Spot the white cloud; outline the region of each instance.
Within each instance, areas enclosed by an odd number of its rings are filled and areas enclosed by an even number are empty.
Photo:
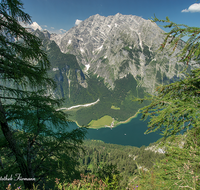
[[[20,21],[21,26],[23,26],[25,28],[31,28],[35,30],[37,29],[42,30],[43,30],[41,26],[36,23],[38,22],[34,22],[30,25],[31,24],[24,24],[24,23]],[[47,30],[50,32],[50,33],[63,34],[68,31],[64,29],[56,29],[53,27],[49,27],[52,28]],[[48,26],[46,25],[42,25],[43,27],[48,28]],[[48,29],[44,29],[46,30]]]
[[[200,3],[195,3],[193,4],[187,9],[182,10],[181,12],[200,12]]]
[[[60,32],[63,33],[68,32],[66,30],[62,29],[60,29]]]
[[[55,30],[48,30],[50,33],[63,34],[66,32],[67,32],[67,31],[63,29],[58,29],[60,30],[53,29]]]
[[[35,22],[34,22],[29,26],[33,29],[36,30],[37,29],[42,30],[41,26],[40,26]]]
[[[184,9],[180,12],[189,12],[189,10],[188,9]]]
[[[75,25],[79,25],[82,21],[83,20],[79,20],[77,19],[75,23]]]
[[[20,22],[21,25],[26,28],[31,28],[35,30],[37,29],[42,30],[42,27],[41,26],[36,23],[38,22],[33,22],[31,25],[27,24],[22,23],[24,22]]]

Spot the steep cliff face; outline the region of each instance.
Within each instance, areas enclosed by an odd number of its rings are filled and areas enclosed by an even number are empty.
[[[55,42],[50,40],[50,36],[54,35],[55,34],[51,34],[47,31],[42,32],[38,30],[37,30],[33,32],[37,36],[42,40],[44,50],[47,52],[48,57],[51,64],[51,68],[49,72],[49,76],[53,78],[56,82],[57,83],[57,87],[55,91],[50,90],[50,92],[54,94],[55,97],[60,98],[64,98],[65,100],[65,106],[70,106],[76,104],[84,103],[88,103],[92,101],[96,98],[92,97],[92,95],[86,97],[86,96],[88,89],[87,76],[85,76],[82,70],[79,65],[75,56],[71,54],[65,54],[61,52],[58,46]],[[82,94],[83,98],[80,98]]]
[[[116,121],[122,121],[127,119],[135,114],[140,108],[150,103],[146,101],[142,104],[132,101],[135,97],[143,98],[146,93],[153,94],[156,87],[161,84],[168,84],[185,76],[181,72],[183,69],[183,63],[179,63],[176,55],[184,45],[183,40],[179,43],[177,49],[171,57],[167,48],[162,52],[157,51],[164,39],[164,32],[155,23],[136,16],[118,14],[114,16],[105,17],[98,15],[94,15],[83,21],[79,25],[74,27],[64,34],[60,35],[55,34],[51,34],[47,31],[42,32],[38,30],[34,31],[34,34],[42,39],[44,48],[47,52],[51,65],[51,69],[48,74],[56,81],[58,86],[55,92],[53,92],[55,97],[64,98],[65,100],[64,107],[67,107],[99,101],[91,106],[73,109],[69,111],[73,115],[73,119],[82,125],[87,124],[92,120],[96,120],[106,115],[111,116]]]
[[[80,66],[84,66],[83,72],[87,75],[94,74],[104,78],[106,83],[109,88],[114,89],[114,81],[125,77],[129,74],[133,75],[138,82],[138,85],[145,87],[148,92],[152,93],[155,88],[156,84],[165,82],[166,79],[171,79],[175,77],[181,77],[179,73],[182,67],[175,56],[169,57],[168,51],[158,52],[157,51],[164,39],[164,31],[159,28],[155,23],[137,16],[118,14],[106,17],[98,15],[99,14],[90,17],[71,29],[63,35],[51,36],[50,39],[55,41],[62,53],[69,53],[75,55]],[[181,48],[182,44],[180,42],[178,49],[174,54],[175,55]]]

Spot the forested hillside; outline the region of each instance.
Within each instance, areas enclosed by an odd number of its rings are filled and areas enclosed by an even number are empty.
[[[113,179],[114,174],[119,178],[117,183],[120,189],[125,189],[133,178],[137,176],[139,177],[139,171],[143,169],[145,171],[150,170],[156,161],[160,161],[166,157],[163,153],[155,152],[147,149],[147,147],[143,146],[141,148],[130,146],[125,146],[113,144],[108,144],[98,140],[85,140],[82,146],[84,151],[80,151],[75,157],[75,161],[79,163],[76,167],[76,171],[80,171],[81,175],[88,176],[94,176],[104,181],[109,177],[109,184]],[[4,167],[4,171],[6,171],[9,176],[14,172],[16,173],[20,171],[17,168],[17,166],[14,162],[14,158],[12,154],[9,162],[5,160],[7,157],[1,156],[2,162],[7,163]],[[54,181],[47,180],[45,186],[46,184],[46,189],[52,188],[52,189],[56,187]],[[56,166],[53,162],[48,167],[50,170],[53,166],[62,169],[64,164],[61,159]],[[54,179],[59,177],[51,172],[51,175],[47,175],[45,179]],[[3,151],[4,155],[9,152],[4,149]],[[76,180],[81,179],[80,176],[76,176]],[[6,182],[1,184],[5,187],[7,186]],[[9,182],[13,187],[16,183]],[[10,167],[13,167],[12,171],[8,171]],[[38,186],[41,187],[42,183]],[[153,147],[153,144],[149,145]],[[56,160],[56,157],[53,158]],[[97,184],[94,185],[97,187]],[[1,172],[2,174],[5,172]]]
[[[125,146],[113,144],[108,144],[98,140],[85,140],[83,146],[85,150],[85,154],[81,151],[79,159],[80,164],[79,168],[82,174],[96,174],[100,171],[106,166],[112,165],[116,166],[116,169],[119,173],[121,177],[120,183],[120,187],[122,188],[128,185],[128,182],[131,177],[138,175],[138,169],[141,167],[148,170],[153,166],[156,161],[160,161],[161,159],[166,158],[164,154],[156,152],[156,153],[150,150],[144,150],[146,149],[145,145],[140,148],[129,146]],[[107,178],[106,173],[103,177]]]

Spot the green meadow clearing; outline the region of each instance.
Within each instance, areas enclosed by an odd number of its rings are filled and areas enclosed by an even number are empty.
[[[120,109],[119,107],[115,107],[113,104],[111,107],[111,109],[117,110],[121,110]]]
[[[89,124],[91,129],[92,128],[101,128],[106,126],[104,125],[110,126],[113,120],[114,119],[110,116],[106,115],[97,120],[92,120]]]

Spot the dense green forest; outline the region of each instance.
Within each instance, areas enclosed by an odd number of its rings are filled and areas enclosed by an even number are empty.
[[[126,78],[119,80],[116,81],[116,86],[114,90],[113,91],[106,88],[104,84],[103,79],[95,79],[95,76],[92,81],[91,79],[91,84],[89,81],[89,85],[93,90],[95,89],[99,96],[100,101],[96,104],[90,107],[85,107],[76,111],[69,111],[65,112],[68,113],[72,115],[72,119],[76,120],[80,125],[84,125],[87,124],[92,120],[96,120],[104,116],[104,115],[108,115],[118,121],[123,121],[134,115],[138,110],[140,108],[146,105],[148,105],[148,101],[145,101],[142,105],[137,102],[131,101],[135,95],[137,98],[137,92],[139,97],[144,97],[144,90],[140,89],[138,91],[134,89],[133,88],[133,84],[136,83],[136,82],[132,75],[128,75]],[[120,110],[115,110],[111,108],[113,105],[120,108]]]
[[[80,164],[79,168],[82,174],[97,174],[106,166],[112,165],[116,166],[116,170],[119,172],[121,180],[120,181],[120,188],[122,189],[128,185],[128,181],[132,178],[138,174],[138,167],[140,166],[144,168],[149,169],[154,165],[155,161],[159,161],[165,157],[165,155],[161,153],[156,153],[150,150],[145,150],[145,145],[140,148],[129,146],[125,146],[112,144],[108,144],[98,140],[86,140],[83,145],[85,150],[85,154],[80,152],[79,160]],[[104,178],[107,177],[105,172]],[[153,144],[149,145],[153,147]]]
[[[156,153],[150,150],[146,150],[147,147],[143,146],[141,148],[130,146],[125,146],[113,144],[107,144],[102,141],[98,140],[85,140],[82,146],[84,151],[79,151],[75,158],[78,163],[76,170],[80,172],[81,174],[86,176],[88,175],[92,176],[93,175],[99,179],[101,179],[105,181],[106,177],[110,177],[110,183],[115,173],[120,177],[119,184],[120,189],[124,189],[135,176],[139,175],[138,171],[140,167],[145,170],[149,170],[153,166],[156,161],[160,161],[161,159],[165,158],[165,155],[161,153]],[[3,157],[9,152],[5,149],[3,149],[2,152],[3,153],[1,158],[2,162],[6,163],[6,167],[4,167],[4,172],[1,171],[1,175],[2,174],[10,176],[14,173],[20,173],[19,171],[13,155],[11,153],[9,161],[5,161],[6,157]],[[55,175],[46,176],[48,186],[46,183],[46,189],[52,188],[52,189],[56,187],[53,178],[51,178]],[[9,183],[13,187],[16,183],[18,186],[23,184],[20,183],[12,182],[2,182],[3,187],[7,187]],[[60,167],[64,163],[60,160],[55,167]],[[76,176],[76,179],[80,179],[80,176]],[[9,171],[9,169],[11,166],[13,170]],[[53,180],[50,184],[49,179]],[[43,186],[41,184],[39,187]],[[153,146],[154,144],[149,145]]]

